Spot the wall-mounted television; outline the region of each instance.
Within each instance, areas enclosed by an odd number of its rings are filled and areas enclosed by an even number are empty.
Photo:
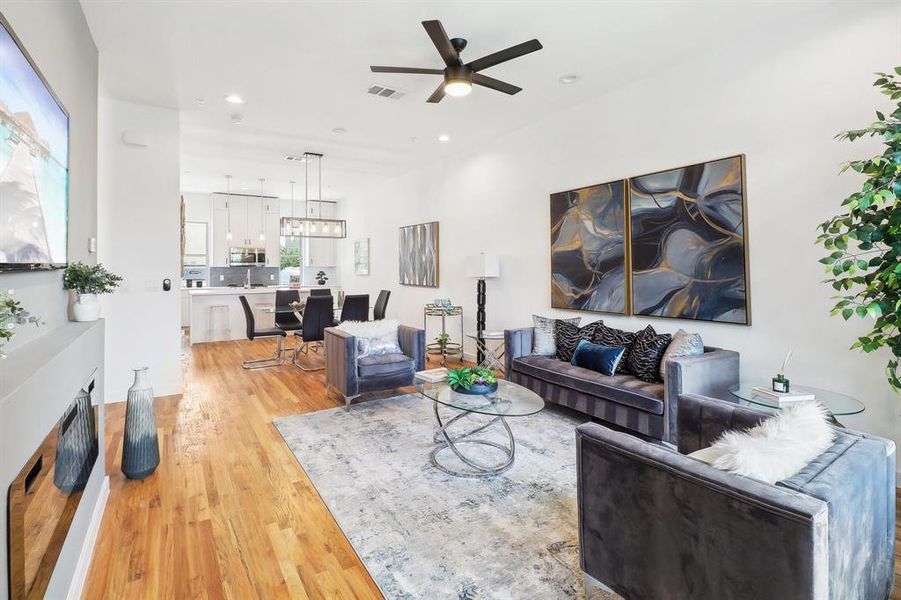
[[[28,270],[62,268],[67,264],[69,119],[68,114],[6,21],[0,15],[0,270]]]

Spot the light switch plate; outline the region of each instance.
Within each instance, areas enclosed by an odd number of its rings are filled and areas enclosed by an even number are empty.
[[[96,253],[97,251],[97,239],[94,237],[89,237],[88,242],[88,249],[89,253]]]

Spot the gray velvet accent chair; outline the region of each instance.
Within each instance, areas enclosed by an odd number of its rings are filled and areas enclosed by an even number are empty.
[[[358,396],[365,393],[395,389],[411,385],[416,372],[424,369],[426,351],[425,344],[425,330],[400,324],[398,331],[398,337],[401,353],[357,357],[358,346],[356,337],[336,328],[325,328],[326,374],[327,394],[334,390],[344,397],[347,407]]]
[[[838,427],[832,447],[791,478],[772,485],[719,470],[685,455],[708,446],[725,431],[753,427],[771,413],[696,395],[684,395],[679,399],[678,451],[588,422],[576,430],[580,560],[584,573],[628,599],[702,599],[885,600],[893,588],[895,519],[895,444],[891,441]]]
[[[739,383],[740,353],[706,346],[702,355],[675,358],[668,363],[663,383],[647,383],[631,375],[608,376],[561,361],[554,357],[532,355],[534,327],[505,331],[505,372],[508,379],[532,390],[548,401],[563,405],[643,435],[675,444],[679,394],[692,393],[721,398],[729,398],[729,388]]]

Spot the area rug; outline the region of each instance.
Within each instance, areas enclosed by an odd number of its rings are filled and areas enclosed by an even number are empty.
[[[512,468],[500,475],[478,479],[454,477],[438,470],[429,461],[436,429],[432,404],[415,393],[307,414],[278,418],[274,422],[385,597],[391,599],[586,598],[578,559],[575,448],[575,426],[584,421],[552,406],[529,417],[507,418],[516,438],[516,459]],[[501,426],[490,427],[489,439],[504,440]],[[590,598],[608,597],[592,589]],[[474,415],[473,425],[488,418]],[[467,450],[474,453],[480,446],[471,446]]]

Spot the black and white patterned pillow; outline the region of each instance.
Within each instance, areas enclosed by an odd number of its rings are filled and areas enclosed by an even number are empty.
[[[627,359],[637,335],[635,332],[629,332],[614,328],[609,327],[605,325],[601,325],[597,330],[594,338],[593,343],[599,344],[611,347],[624,347],[625,351],[622,358],[617,365],[615,374],[625,374],[630,373],[627,364]]]
[[[629,371],[638,378],[649,383],[660,383],[660,364],[664,354],[672,338],[670,334],[657,334],[651,325],[638,333],[627,357]]]
[[[559,320],[537,315],[533,315],[533,323],[534,327],[532,355],[556,356],[556,344],[555,323]],[[576,325],[580,324],[581,316],[562,320]]]
[[[603,324],[602,321],[597,321],[580,328],[578,326],[563,320],[559,320],[555,322],[556,347],[556,358],[567,362],[571,361],[577,345],[582,340],[591,341],[596,333],[597,329]]]

